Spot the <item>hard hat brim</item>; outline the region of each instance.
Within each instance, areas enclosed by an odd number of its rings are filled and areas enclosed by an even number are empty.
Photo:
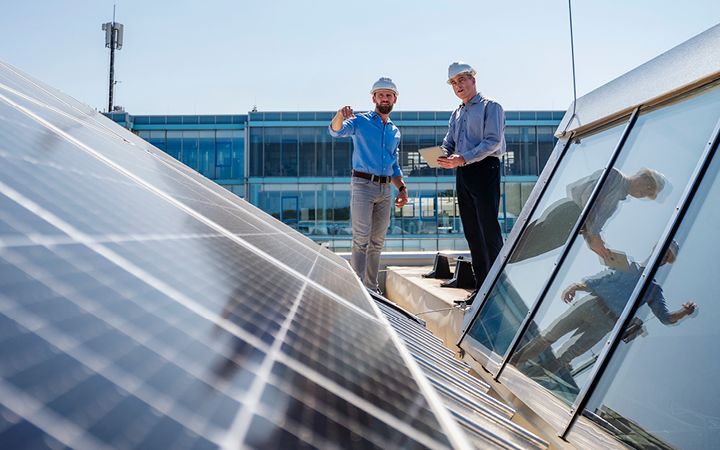
[[[473,77],[475,77],[477,73],[474,69],[469,69],[471,70],[466,70],[459,72],[451,77],[447,79],[447,84],[451,84],[452,79],[460,75],[464,74],[468,74],[472,76]]]
[[[399,95],[398,91],[388,88],[377,88],[370,91],[371,95],[373,95],[377,92],[382,91],[388,91],[393,93],[396,97]]]

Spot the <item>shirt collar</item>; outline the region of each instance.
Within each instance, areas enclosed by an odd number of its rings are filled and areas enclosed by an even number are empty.
[[[467,105],[472,105],[479,102],[482,98],[482,95],[479,91],[475,96],[470,99],[467,103],[463,103],[462,102],[461,107],[469,106]]]
[[[374,110],[371,110],[369,116],[370,114],[370,118],[374,120],[376,117],[382,124],[382,119],[378,113]],[[390,117],[388,115],[388,119],[386,123],[387,124],[393,124],[393,123]]]

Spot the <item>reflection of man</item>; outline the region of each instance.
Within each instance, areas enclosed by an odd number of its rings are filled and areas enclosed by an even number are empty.
[[[374,291],[378,290],[378,272],[380,255],[390,221],[391,205],[390,181],[399,189],[394,205],[401,207],[407,203],[408,196],[398,162],[399,130],[390,120],[389,115],[397,99],[398,91],[396,86],[390,78],[380,78],[373,86],[371,92],[375,110],[370,112],[354,115],[351,106],[345,106],[338,110],[330,125],[330,134],[334,137],[352,136],[354,147],[352,161],[351,200],[352,246],[351,265],[366,287]]]
[[[564,245],[583,208],[587,203],[603,171],[600,170],[567,186],[567,196],[546,208],[541,217],[529,224],[518,241],[516,248],[509,259],[511,263],[521,261],[551,251]],[[665,177],[655,170],[644,168],[631,176],[626,176],[617,169],[612,168],[598,196],[597,200],[580,231],[590,248],[604,259],[610,258],[610,251],[606,246],[600,233],[607,220],[617,211],[619,204],[630,196],[636,198],[646,198],[654,200],[666,185]]]
[[[573,335],[557,351],[556,357],[559,363],[566,366],[574,359],[589,350],[607,334],[612,330],[640,278],[645,266],[632,262],[628,271],[607,270],[570,286],[563,291],[562,298],[565,303],[572,302],[578,290],[590,293],[581,299],[553,322],[548,328],[519,351],[514,363],[518,364],[536,357],[565,335],[573,331]],[[669,312],[661,287],[652,280],[644,298],[653,313],[663,324],[673,324],[694,312],[697,306],[694,302],[686,302],[677,311]],[[674,240],[659,265],[675,262],[678,249],[678,244]]]
[[[439,165],[444,168],[457,168],[456,179],[459,210],[466,238],[471,254],[477,292],[495,260],[503,244],[498,217],[500,194],[500,157],[506,148],[504,133],[505,120],[503,108],[496,102],[477,92],[475,75],[476,71],[468,64],[456,62],[450,65],[448,71],[448,81],[457,97],[462,100],[462,104],[453,112],[449,124],[449,129],[442,145],[449,156],[438,158]],[[474,299],[474,293],[466,301],[469,305]]]

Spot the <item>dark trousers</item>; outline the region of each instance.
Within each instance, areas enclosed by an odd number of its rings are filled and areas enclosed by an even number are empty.
[[[515,249],[508,259],[508,263],[514,263],[552,251],[565,245],[572,229],[579,217],[582,210],[575,202],[567,198],[563,198],[548,206],[539,218],[530,223],[523,232],[515,245]]]
[[[488,157],[482,161],[458,168],[456,174],[457,194],[460,213],[466,239],[469,245],[476,282],[476,289],[480,288],[503,245],[502,236],[498,218],[500,195],[500,160],[496,157]]]

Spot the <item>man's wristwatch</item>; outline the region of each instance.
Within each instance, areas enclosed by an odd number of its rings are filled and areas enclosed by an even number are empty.
[[[398,189],[399,192],[402,192],[406,190],[406,185],[401,185]]]

